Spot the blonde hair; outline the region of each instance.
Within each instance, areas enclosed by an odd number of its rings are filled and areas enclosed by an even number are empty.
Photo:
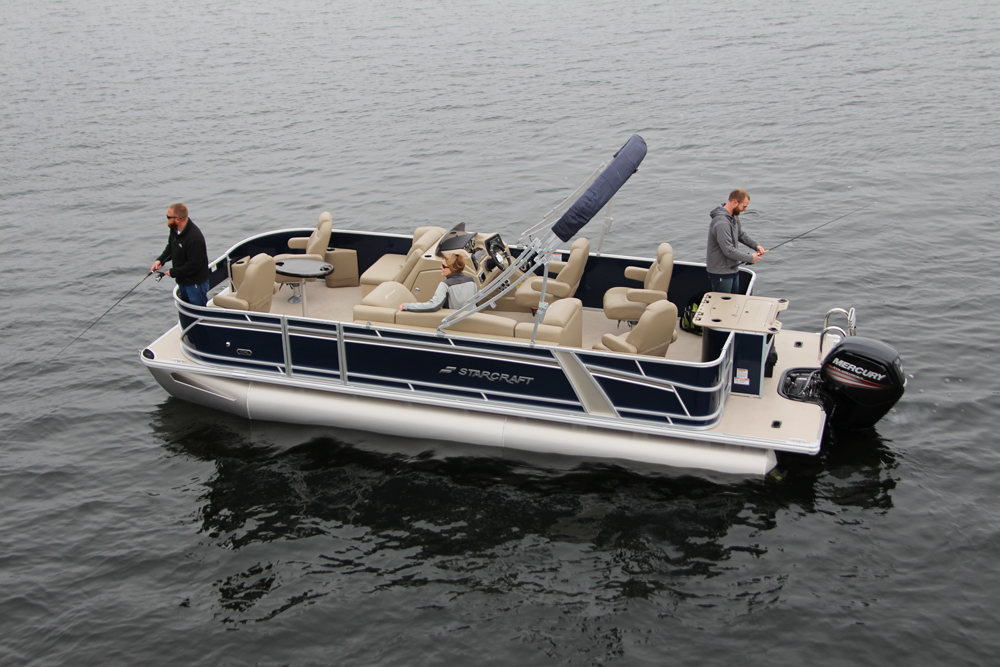
[[[445,255],[443,262],[452,274],[458,274],[463,272],[466,265],[463,256],[457,253],[449,256]]]

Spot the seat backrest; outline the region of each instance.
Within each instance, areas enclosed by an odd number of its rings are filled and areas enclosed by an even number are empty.
[[[317,229],[312,232],[306,245],[305,254],[325,256],[330,241],[332,226],[332,216],[328,213],[324,213],[320,218]]]
[[[436,226],[422,226],[415,229],[413,237],[413,243],[417,244],[420,239],[429,231],[433,231],[437,233],[437,238],[439,238],[446,233],[446,229]]]
[[[416,233],[410,249],[407,255],[408,260],[412,255],[422,255],[441,238],[444,232],[441,228],[433,227],[422,227],[417,230],[419,237]]]
[[[572,297],[555,301],[547,309],[542,323],[562,329],[556,340],[559,344],[582,347],[583,324],[583,311],[582,302],[578,299]]]
[[[667,292],[671,281],[674,258],[672,247],[669,243],[661,243],[658,248],[657,253],[657,260],[650,268],[647,273],[644,283],[644,289],[649,289]]]
[[[571,286],[569,296],[573,296],[582,278],[583,273],[590,251],[590,242],[585,238],[579,238],[572,244],[569,257],[566,264],[558,274],[555,279]]]
[[[441,235],[436,228],[430,228],[418,239],[414,242],[406,257],[404,262],[392,280],[404,284],[413,284],[408,279],[415,266],[422,256],[440,239]]]
[[[247,255],[240,259],[235,261],[231,261],[230,266],[230,273],[232,286],[231,288],[234,293],[241,285],[251,258]]]
[[[250,261],[236,295],[248,303],[248,310],[258,312],[269,312],[274,291],[275,277],[275,263],[273,257],[264,252],[253,257]]]
[[[666,300],[659,300],[647,306],[634,328],[626,335],[625,342],[636,348],[636,354],[663,356],[666,352],[672,340],[677,321],[677,307],[672,303]]]

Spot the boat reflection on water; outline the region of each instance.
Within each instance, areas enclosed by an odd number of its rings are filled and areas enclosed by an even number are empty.
[[[392,453],[392,443],[371,433],[349,432],[310,437],[287,425],[251,422],[169,398],[152,416],[153,432],[169,452],[215,466],[195,483],[198,503],[192,530],[209,537],[202,547],[213,552],[252,549],[251,566],[239,557],[220,562],[211,584],[217,598],[201,602],[212,606],[220,622],[264,621],[299,604],[335,593],[329,604],[350,604],[350,597],[422,587],[422,604],[448,604],[462,593],[503,593],[527,600],[540,594],[558,603],[609,605],[627,598],[643,598],[665,606],[689,622],[711,623],[715,613],[700,619],[704,605],[727,607],[729,617],[780,600],[782,583],[791,566],[779,538],[768,539],[768,532],[805,514],[824,513],[862,524],[871,511],[882,513],[892,509],[894,453],[874,432],[827,435],[838,440],[819,457],[783,458],[777,475],[723,485],[695,477],[657,477],[605,463],[585,463],[563,470],[462,453],[442,455],[441,443],[431,443],[418,455],[401,454],[423,449],[405,441]],[[795,531],[816,530],[801,522]],[[337,436],[359,440],[348,444]]]

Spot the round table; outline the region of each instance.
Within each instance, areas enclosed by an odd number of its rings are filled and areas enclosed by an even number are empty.
[[[301,301],[303,318],[307,316],[307,306],[304,285],[305,280],[311,278],[318,279],[326,276],[334,271],[334,267],[326,262],[309,258],[292,257],[275,260],[275,273],[288,277],[299,278],[300,280],[289,283],[294,286],[301,287],[301,296],[293,294],[288,302],[295,303]]]

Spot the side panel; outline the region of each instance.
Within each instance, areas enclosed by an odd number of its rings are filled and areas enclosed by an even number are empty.
[[[583,411],[582,405],[566,375],[546,350],[545,356],[489,353],[479,349],[466,347],[453,339],[431,335],[408,334],[397,337],[392,332],[380,331],[378,337],[361,327],[345,325],[346,374],[348,382],[354,385],[372,385],[458,397],[477,402],[518,404],[577,412]]]

